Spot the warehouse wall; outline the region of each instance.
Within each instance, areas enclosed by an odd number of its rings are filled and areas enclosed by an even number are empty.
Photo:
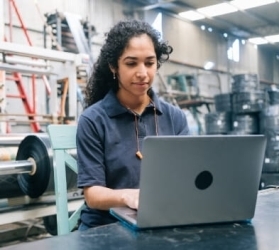
[[[162,26],[164,39],[168,41],[173,46],[174,50],[168,63],[164,64],[160,71],[161,76],[166,80],[167,76],[177,73],[189,74],[193,74],[197,77],[199,85],[201,89],[201,94],[207,97],[211,97],[220,92],[225,93],[230,91],[231,77],[232,74],[246,73],[258,73],[261,79],[279,83],[278,62],[273,51],[267,52],[261,49],[257,49],[251,44],[247,42],[244,44],[240,43],[240,62],[234,62],[227,59],[227,50],[235,38],[231,37],[225,39],[222,34],[213,30],[213,32],[204,31],[198,26],[190,22],[185,21],[163,13],[162,18]],[[68,12],[79,15],[85,20],[87,19],[89,23],[95,26],[97,33],[92,40],[92,53],[94,58],[97,57],[101,46],[104,39],[104,35],[114,23],[125,18],[123,11],[127,14],[132,6],[124,6],[120,0],[73,0],[69,1],[63,0],[59,0],[37,1],[40,12],[36,7],[33,0],[15,0],[23,21],[27,28],[34,46],[43,47],[43,38],[44,14],[53,12],[56,10],[60,12]],[[27,40],[22,30],[18,19],[13,9],[11,18],[9,14],[8,1],[4,1],[4,10],[5,34],[8,39],[15,43],[27,44]],[[37,97],[38,113],[44,113],[46,104],[45,87],[38,78],[37,89]],[[7,105],[7,109],[9,113],[19,112],[24,113],[23,106],[20,100],[9,99]],[[159,12],[152,10],[144,12],[137,12],[133,15],[137,18],[143,18],[151,23],[154,21]],[[204,63],[211,60],[215,65],[212,71],[207,71],[203,69]],[[8,82],[7,93],[17,93],[14,83]],[[31,95],[30,80],[26,80],[26,87]],[[162,83],[158,76],[155,82],[155,87]],[[13,27],[11,31],[9,24],[11,20]],[[50,45],[48,38],[48,48]]]
[[[279,82],[278,72],[279,62],[279,54],[275,52],[275,50],[263,46],[263,47],[258,48],[259,68],[259,73],[262,80],[268,82]]]
[[[45,23],[45,19],[44,14],[49,13],[53,13],[57,11],[62,13],[67,12],[78,15],[84,20],[88,20],[90,24],[95,26],[97,33],[92,40],[92,50],[93,58],[96,58],[104,38],[104,35],[115,22],[123,18],[121,1],[108,0],[104,1],[79,0],[63,1],[52,0],[46,1],[37,1],[37,7],[34,0],[22,0],[24,1],[15,0],[16,5],[32,42],[33,46],[38,47],[44,47],[44,42],[43,27]],[[0,0],[3,1],[4,21],[5,25],[4,32],[7,39],[16,44],[21,44],[28,45],[28,41],[22,29],[14,8],[11,8],[11,17],[9,14],[9,1],[4,0]],[[39,76],[36,80],[36,99],[37,113],[42,114],[46,113],[47,98],[46,94],[46,90],[42,80]],[[25,114],[24,106],[19,98],[7,98],[7,113],[14,114]],[[14,115],[11,122],[12,128],[16,128],[16,132],[29,132],[30,128],[27,122],[28,118],[24,116],[19,118]],[[16,85],[14,81],[6,81],[6,88],[7,94],[19,94]],[[32,83],[30,77],[24,77],[24,86],[28,95],[29,100],[31,100],[32,94]],[[48,35],[47,40],[47,48],[50,48],[50,38]]]
[[[4,33],[4,0],[0,0],[0,41],[4,40],[3,39]]]

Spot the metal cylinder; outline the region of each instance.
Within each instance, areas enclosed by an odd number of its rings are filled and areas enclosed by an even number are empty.
[[[15,173],[11,174],[11,168],[7,167],[6,171],[7,175],[0,175],[0,198],[11,198],[19,196],[27,195],[31,198],[37,198],[44,195],[54,194],[54,184],[53,161],[53,153],[48,135],[44,133],[39,133],[37,134],[29,135],[24,138],[19,145],[16,157],[18,164],[16,167]],[[68,192],[77,190],[77,174],[68,167],[66,169],[67,188]],[[75,158],[76,155],[75,150],[72,154]],[[21,171],[27,171],[24,173]]]
[[[24,134],[26,133],[20,134],[15,133],[13,134],[2,134],[0,137],[0,146],[18,146],[23,139],[30,134]]]
[[[205,114],[205,122],[206,134],[227,134],[231,129],[231,113],[229,112],[211,112],[213,113],[209,113]]]
[[[0,162],[0,175],[21,174],[26,173],[31,173],[33,170],[33,162],[28,160],[23,160],[21,161],[8,161]]]

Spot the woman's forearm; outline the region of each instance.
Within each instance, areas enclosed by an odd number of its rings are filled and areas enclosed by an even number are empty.
[[[107,210],[112,207],[124,206],[128,206],[137,210],[138,206],[139,189],[121,189],[115,190],[111,189],[101,186],[91,186],[93,187],[88,187],[84,188],[84,194],[87,205],[91,208],[93,208],[103,210]]]

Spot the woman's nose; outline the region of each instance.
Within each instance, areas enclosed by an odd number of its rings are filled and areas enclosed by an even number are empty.
[[[147,75],[147,71],[146,67],[142,66],[140,67],[139,67],[136,73],[136,76],[139,77],[145,77]]]

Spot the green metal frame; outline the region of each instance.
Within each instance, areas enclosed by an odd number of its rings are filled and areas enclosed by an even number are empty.
[[[58,235],[69,234],[74,228],[76,226],[80,216],[80,212],[84,205],[80,207],[69,217],[68,207],[67,190],[66,170],[66,166],[70,168],[77,173],[77,164],[75,158],[69,154],[67,150],[76,149],[76,135],[77,125],[49,125],[47,129],[54,155],[53,169],[54,175],[54,181],[56,201],[57,217],[57,231]]]

